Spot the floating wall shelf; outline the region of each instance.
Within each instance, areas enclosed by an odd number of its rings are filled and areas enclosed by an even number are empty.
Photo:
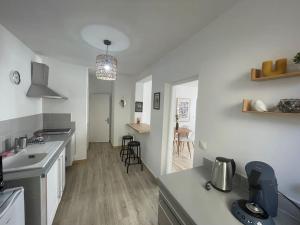
[[[144,133],[149,133],[150,131],[150,126],[149,124],[141,123],[140,124],[134,123],[129,123],[131,124],[126,124],[130,127],[139,133],[143,134]]]
[[[251,100],[247,99],[243,99],[243,105],[242,112],[250,113],[265,114],[279,114],[283,115],[281,114],[288,115],[300,115],[300,113],[284,113],[280,111],[274,111],[262,112],[256,111],[251,109]]]
[[[300,76],[300,71],[298,72],[291,72],[277,75],[267,76],[263,76],[262,71],[258,69],[252,69],[251,72],[251,80],[254,81],[262,81],[267,80],[280,79],[284,78]]]

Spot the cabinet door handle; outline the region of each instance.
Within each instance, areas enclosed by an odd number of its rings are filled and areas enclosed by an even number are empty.
[[[61,155],[58,159],[58,191],[57,195],[59,195],[56,197],[60,198],[61,196]]]

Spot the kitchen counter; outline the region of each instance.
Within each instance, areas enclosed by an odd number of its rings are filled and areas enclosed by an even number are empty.
[[[70,140],[75,131],[76,130],[71,130],[71,132],[67,134],[51,135],[45,136],[45,144],[38,144],[28,145],[27,148],[17,154],[21,154],[25,151],[30,154],[43,153],[49,153],[43,160],[38,163],[28,166],[12,169],[4,169],[4,180],[12,180],[24,178],[37,177],[41,176],[42,178],[46,174],[58,157]]]
[[[205,225],[240,225],[241,223],[232,215],[230,210],[232,202],[242,198],[247,199],[248,195],[245,189],[234,187],[232,192],[226,193],[218,191],[213,188],[209,191],[206,190],[204,186],[210,178],[210,170],[205,167],[198,167],[196,168],[159,177],[159,185],[162,193],[182,211],[185,216],[191,221],[190,224]],[[278,210],[278,216],[274,220],[277,225],[299,225],[300,222],[284,214],[282,210]]]

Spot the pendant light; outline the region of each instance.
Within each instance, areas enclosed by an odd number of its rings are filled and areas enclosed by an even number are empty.
[[[117,59],[111,55],[108,55],[108,49],[111,44],[111,41],[107,40],[104,40],[103,42],[106,46],[106,54],[98,55],[96,58],[96,75],[97,79],[106,80],[116,80],[117,74]]]

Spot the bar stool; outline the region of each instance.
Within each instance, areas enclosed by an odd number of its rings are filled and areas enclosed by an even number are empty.
[[[127,174],[129,171],[129,166],[132,165],[136,165],[140,164],[141,166],[141,170],[143,170],[143,166],[141,158],[141,155],[140,142],[136,141],[132,141],[128,143],[128,152],[127,157],[125,161],[125,167],[127,164]],[[130,160],[133,159],[133,161]],[[136,160],[137,158],[137,162]]]
[[[122,137],[122,147],[120,153],[121,160],[123,161],[123,159],[124,155],[128,156],[128,143],[132,141],[133,141],[133,136],[131,135],[126,135]]]

